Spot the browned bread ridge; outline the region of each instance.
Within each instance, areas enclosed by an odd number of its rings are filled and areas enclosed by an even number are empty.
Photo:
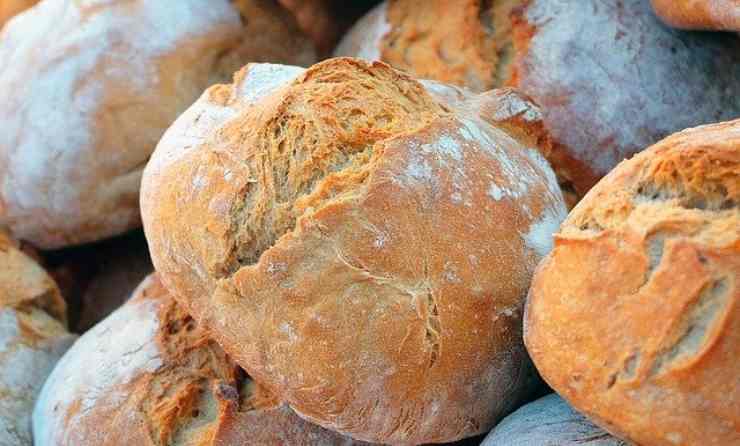
[[[416,0],[388,0],[377,7],[355,25],[335,50],[335,56],[351,56],[384,61],[417,77],[435,79],[482,91],[501,86],[515,87],[532,97],[543,109],[545,124],[553,139],[553,149],[547,157],[555,170],[570,204],[574,204],[604,175],[621,161],[673,132],[697,125],[732,119],[740,115],[740,38],[733,34],[689,33],[668,28],[658,21],[646,0],[499,0],[495,1],[459,0],[452,8],[448,0],[427,0],[421,8]]]
[[[566,212],[554,174],[536,147],[548,145],[539,110],[525,97],[509,89],[479,95],[435,82],[419,82],[385,64],[345,58],[327,60],[306,70],[276,65],[249,65],[237,75],[233,84],[212,87],[168,130],[147,167],[142,186],[142,214],[154,264],[163,281],[240,365],[259,381],[268,385],[303,417],[365,441],[401,444],[450,441],[484,432],[529,394],[534,377],[521,342],[521,307],[535,265],[550,248],[551,236]]]
[[[738,382],[738,359],[740,355],[740,140],[740,120],[694,128],[677,133],[623,163],[601,181],[571,213],[556,236],[554,250],[539,266],[529,294],[525,318],[525,343],[537,367],[545,380],[571,403],[610,432],[639,444],[659,446],[694,445],[720,446],[740,444],[740,386]]]
[[[357,443],[302,420],[264,388],[250,379],[175,301],[162,285],[155,273],[145,280],[127,303],[80,338],[62,359],[49,378],[38,400],[34,414],[34,435],[36,444],[47,446],[61,445],[114,446],[125,444],[155,446],[222,446],[255,445],[303,446],[312,445],[352,445]]]
[[[8,23],[0,33],[0,225],[6,228],[14,238],[29,241],[43,249],[53,249],[107,238],[140,225],[138,194],[143,167],[166,128],[208,85],[229,79],[246,61],[272,61],[305,65],[314,62],[313,46],[296,28],[291,16],[270,0],[179,0],[175,1],[129,0],[45,0]]]
[[[679,28],[687,29],[730,31],[740,31],[740,1],[736,0],[651,0],[654,9],[658,16],[668,25]]]
[[[0,30],[6,22],[19,13],[31,7],[36,4],[39,0],[2,0],[0,3]]]
[[[39,265],[18,249],[17,245],[0,232],[0,445],[32,446],[31,415],[35,399],[49,373],[58,359],[74,340],[74,336],[69,334],[65,328],[65,305],[54,282]]]

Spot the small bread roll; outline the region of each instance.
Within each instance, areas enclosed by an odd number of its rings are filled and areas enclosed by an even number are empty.
[[[668,25],[683,29],[729,31],[740,31],[740,2],[736,0],[651,0],[654,9],[658,16]]]
[[[499,0],[495,1],[459,0],[452,8],[448,0],[428,0],[420,8],[418,0],[389,0],[376,8],[352,28],[335,51],[335,55],[379,59],[416,76],[465,86],[478,92],[501,86],[516,87],[533,98],[543,109],[545,123],[555,142],[548,159],[553,166],[570,203],[574,203],[619,162],[671,133],[692,126],[736,118],[740,113],[740,38],[735,35],[688,33],[669,29],[658,21],[646,0]]]
[[[100,446],[118,446],[124,438],[126,445],[189,445],[193,446],[264,445],[302,446],[307,445],[350,445],[356,443],[300,419],[268,391],[250,379],[168,294],[155,274],[148,277],[125,305],[80,338],[58,364],[44,386],[33,413],[35,444],[41,446],[63,445]]]
[[[0,233],[0,444],[11,446],[32,446],[31,415],[35,399],[53,366],[75,339],[65,328],[65,305],[55,284],[42,268],[19,250],[4,234]]]
[[[167,131],[146,169],[142,186],[142,213],[153,262],[168,287],[250,375],[270,386],[304,418],[368,442],[399,444],[452,441],[484,432],[526,397],[535,381],[521,341],[521,309],[534,267],[550,248],[551,238],[566,211],[554,174],[536,147],[546,142],[539,109],[519,94],[508,90],[479,95],[434,82],[419,82],[385,65],[344,58],[327,60],[308,69],[270,65],[249,65],[236,76],[233,84],[212,87]]]
[[[0,97],[0,227],[6,226],[15,238],[29,241],[45,250],[111,237],[139,225],[138,193],[142,169],[165,129],[209,84],[227,79],[247,61],[276,61],[303,64],[313,62],[312,45],[296,29],[289,14],[268,0],[170,0],[46,0],[9,23],[0,34]]]
[[[31,7],[36,4],[40,0],[2,0],[0,3],[0,29],[2,29],[5,23],[13,17],[23,11]]]
[[[675,134],[620,165],[601,181],[575,208],[556,235],[554,250],[539,266],[530,291],[525,318],[525,343],[543,378],[580,411],[612,433],[641,445],[661,446],[690,445],[723,446],[740,444],[740,393],[738,359],[740,355],[740,141],[740,120],[691,129]]]
[[[485,439],[480,446],[629,446],[627,443],[607,433],[576,411],[556,394],[551,394],[520,408],[512,414],[503,419]]]

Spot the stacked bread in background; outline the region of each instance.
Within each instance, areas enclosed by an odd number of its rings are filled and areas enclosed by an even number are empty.
[[[562,0],[427,1],[252,0],[45,0],[0,2],[0,345],[0,445],[316,445],[453,443],[471,445],[740,445],[740,119],[740,36],[740,5],[732,1]]]

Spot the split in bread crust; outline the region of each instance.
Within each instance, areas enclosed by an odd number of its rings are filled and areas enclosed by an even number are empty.
[[[451,441],[484,432],[531,391],[535,379],[520,344],[520,308],[533,266],[549,250],[552,233],[566,213],[555,176],[534,145],[548,143],[539,111],[526,97],[509,90],[478,95],[439,83],[417,81],[381,63],[370,64],[354,59],[332,59],[305,70],[271,65],[250,65],[237,75],[233,85],[213,87],[168,130],[147,167],[142,189],[142,213],[154,263],[164,282],[249,374],[269,386],[304,418],[365,441],[410,444]]]
[[[525,318],[525,343],[544,379],[575,406],[611,432],[642,445],[723,445],[740,443],[740,388],[737,384],[737,360],[740,341],[740,124],[740,120],[694,128],[675,134],[616,167],[581,201],[561,227],[552,253],[540,264],[530,291]]]

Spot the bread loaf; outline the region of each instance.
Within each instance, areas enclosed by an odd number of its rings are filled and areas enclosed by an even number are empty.
[[[154,263],[164,282],[235,360],[259,381],[269,385],[303,417],[365,441],[399,444],[451,441],[484,432],[526,397],[534,380],[520,341],[521,307],[534,267],[546,252],[566,210],[553,173],[536,148],[538,141],[546,145],[539,108],[513,90],[478,94],[434,82],[421,83],[385,65],[344,58],[325,61],[308,69],[269,65],[249,65],[237,75],[233,84],[212,87],[167,131],[147,167],[142,184],[142,216]]]
[[[38,2],[38,0],[4,0],[0,2],[0,30],[6,22],[19,13],[29,8]]]
[[[143,167],[165,129],[209,84],[226,79],[247,61],[274,61],[310,64],[314,58],[310,43],[297,32],[289,16],[268,0],[179,0],[174,2],[159,0],[46,0],[9,23],[0,34],[0,97],[0,220],[0,227],[6,226],[15,238],[27,240],[46,250],[109,237],[139,225],[138,192]]]
[[[740,31],[740,3],[736,0],[650,0],[658,16],[667,24],[678,28],[689,29],[731,31]]]
[[[691,445],[722,446],[740,444],[740,390],[737,359],[740,355],[740,145],[740,120],[689,129],[671,136],[620,165],[606,177],[572,211],[556,236],[554,250],[539,266],[530,291],[525,316],[525,344],[544,379],[579,410],[616,435],[642,445],[660,446]]]
[[[500,422],[486,438],[480,446],[629,446],[627,443],[607,433],[576,411],[556,394],[551,394],[520,408]]]
[[[684,128],[740,116],[740,38],[735,35],[688,33],[666,28],[652,13],[649,2],[642,0],[604,0],[584,2],[580,0],[504,0],[492,2],[461,0],[452,8],[447,0],[428,0],[421,8],[416,0],[387,0],[364,18],[348,33],[335,51],[335,55],[380,59],[422,78],[431,78],[481,91],[500,86],[516,87],[531,96],[543,109],[545,123],[555,142],[548,159],[554,167],[570,203],[574,203],[619,162],[669,134]]]
[[[56,286],[47,274],[33,261],[19,250],[4,234],[0,233],[0,444],[11,446],[32,446],[31,415],[34,401],[44,381],[58,359],[75,339],[65,329],[65,306]]]
[[[300,419],[266,389],[252,381],[192,319],[162,286],[156,275],[152,275],[141,284],[130,301],[79,339],[58,364],[45,385],[36,405],[33,421],[36,445],[117,446],[123,444],[162,446],[167,445],[210,446],[263,445],[301,446],[308,445],[350,445],[356,443]]]

